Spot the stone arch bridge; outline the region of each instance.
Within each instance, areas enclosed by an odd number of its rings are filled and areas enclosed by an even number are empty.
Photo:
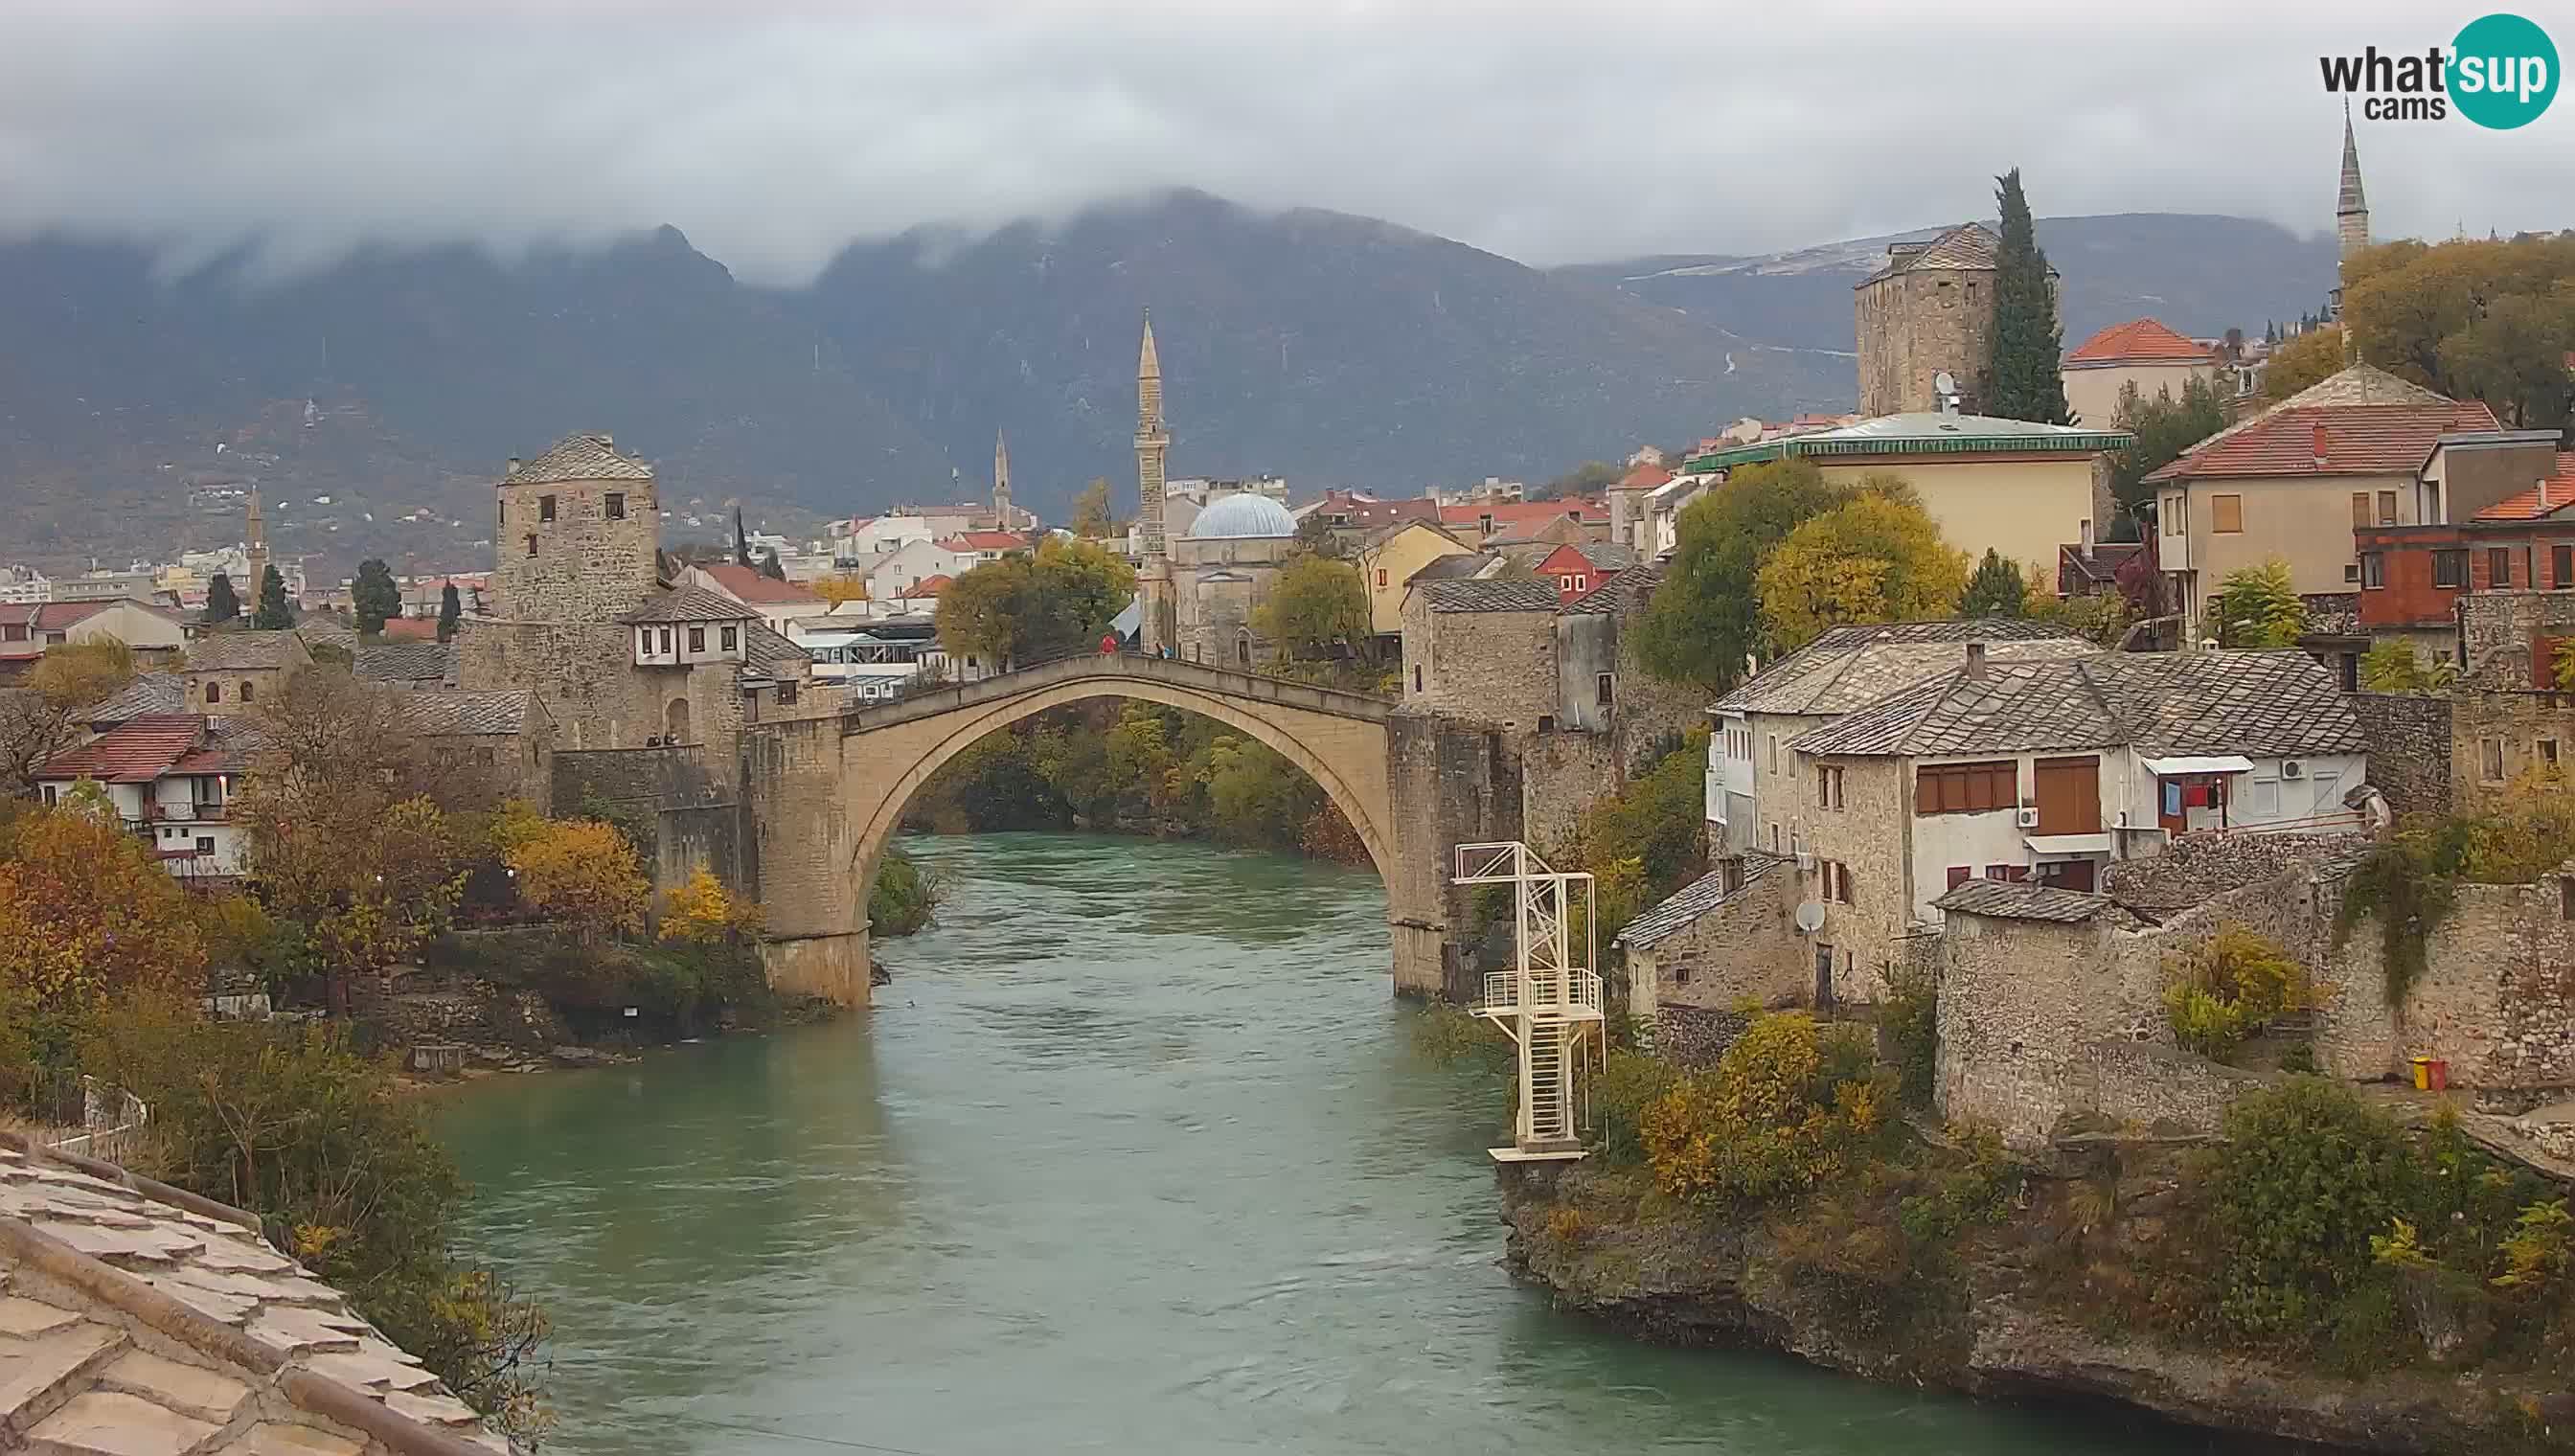
[[[939,767],[975,741],[1046,710],[1106,697],[1152,702],[1215,719],[1270,745],[1311,776],[1356,829],[1386,886],[1392,983],[1397,991],[1436,995],[1462,975],[1447,933],[1464,906],[1443,872],[1452,844],[1515,835],[1519,816],[1518,768],[1496,728],[1401,710],[1384,700],[1167,659],[1104,655],[1070,658],[844,715],[745,726],[741,767],[755,850],[753,870],[766,917],[764,955],[777,988],[857,1005],[869,998],[868,887],[913,795]]]

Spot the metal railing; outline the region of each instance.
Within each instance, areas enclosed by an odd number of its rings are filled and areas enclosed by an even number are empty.
[[[1532,970],[1528,976],[1531,998],[1526,1007],[1533,1010],[1558,1009],[1600,1011],[1602,999],[1602,980],[1597,974],[1586,970]],[[1518,999],[1519,973],[1516,969],[1485,972],[1478,1010],[1515,1011],[1523,1007]]]

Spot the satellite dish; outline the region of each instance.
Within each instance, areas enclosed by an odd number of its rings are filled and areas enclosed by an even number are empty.
[[[1944,370],[1936,372],[1933,383],[1936,393],[1945,396],[1957,393],[1956,381],[1950,373]]]
[[[1808,900],[1797,904],[1793,918],[1795,927],[1800,934],[1813,934],[1822,927],[1825,915],[1824,907],[1819,901]]]

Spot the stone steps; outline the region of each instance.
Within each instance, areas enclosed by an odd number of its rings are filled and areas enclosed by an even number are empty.
[[[98,1374],[131,1347],[122,1331],[82,1318],[74,1312],[14,1295],[0,1298],[0,1316],[31,1332],[19,1335],[0,1334],[0,1450],[28,1441],[64,1407],[90,1389]]]

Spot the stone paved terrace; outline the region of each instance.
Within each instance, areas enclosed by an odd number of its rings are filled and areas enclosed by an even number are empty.
[[[352,1311],[339,1293],[266,1244],[248,1215],[85,1159],[61,1160],[0,1138],[0,1449],[63,1456],[476,1456],[510,1449],[425,1369]]]

